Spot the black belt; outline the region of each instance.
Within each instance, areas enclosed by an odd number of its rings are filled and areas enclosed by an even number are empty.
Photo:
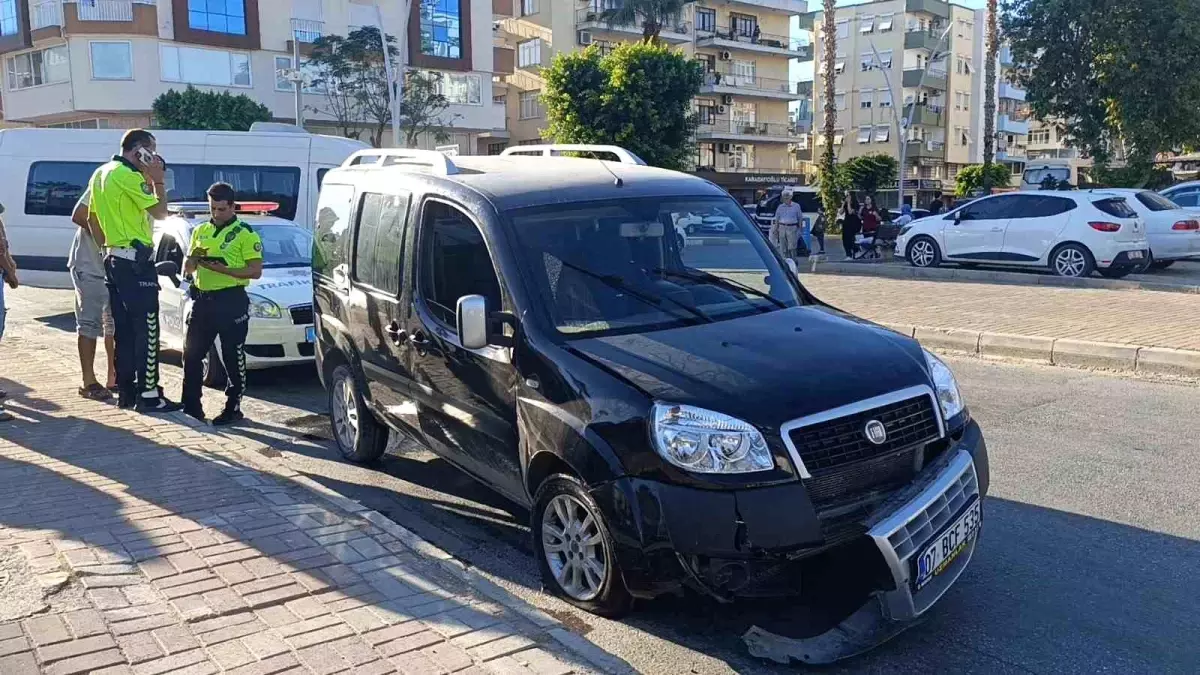
[[[203,291],[193,284],[189,289],[189,293],[192,299],[216,299],[228,296],[243,295],[246,291],[246,287],[242,286],[236,286],[210,291]]]

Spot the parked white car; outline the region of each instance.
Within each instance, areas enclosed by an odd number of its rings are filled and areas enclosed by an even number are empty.
[[[247,289],[251,303],[249,330],[245,348],[247,369],[258,369],[313,361],[315,337],[313,326],[311,265],[312,261],[312,235],[308,229],[282,218],[262,214],[274,210],[278,204],[238,202],[239,218],[259,235],[263,245],[264,266],[262,278],[251,281]],[[155,262],[173,261],[181,268],[193,231],[210,217],[205,203],[171,204],[171,216],[154,224]],[[182,351],[193,302],[187,292],[189,285],[185,279],[179,288],[170,280],[160,277],[160,306],[161,344],[163,348]],[[224,387],[225,373],[219,358],[219,347],[215,345],[205,362],[205,383],[214,387]]]
[[[1146,267],[1160,269],[1168,267],[1178,260],[1200,260],[1200,208],[1185,208],[1159,193],[1141,189],[1110,189],[1106,190],[1126,197],[1126,201],[1144,221],[1150,246]]]
[[[1185,208],[1196,207],[1200,207],[1200,181],[1187,181],[1159,191],[1160,194],[1166,197],[1176,204]]]
[[[1088,191],[1016,192],[988,196],[952,210],[946,214],[928,217],[905,226],[898,237],[896,253],[917,267],[935,267],[945,262],[1030,267],[1046,267],[1059,276],[1085,277],[1098,270],[1105,277],[1120,278],[1144,265],[1149,249],[1144,222],[1127,203],[1125,196],[1109,190]]]

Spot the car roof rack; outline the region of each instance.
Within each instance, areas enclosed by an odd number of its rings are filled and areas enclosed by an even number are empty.
[[[499,156],[534,156],[551,157],[560,152],[581,152],[606,153],[616,156],[618,161],[623,164],[646,165],[645,161],[627,149],[614,145],[574,144],[545,144],[541,145],[521,145],[508,147],[501,152]]]
[[[342,167],[367,166],[395,166],[437,175],[453,175],[458,173],[458,169],[449,156],[439,151],[398,148],[363,149],[355,152],[343,162]]]
[[[168,207],[169,213],[182,215],[186,217],[211,213],[211,209],[208,202],[194,201],[169,202]],[[277,202],[261,201],[235,201],[235,212],[240,213],[263,215],[269,214],[279,209],[281,205]]]

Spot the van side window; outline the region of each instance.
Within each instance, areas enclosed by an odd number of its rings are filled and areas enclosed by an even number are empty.
[[[99,163],[91,162],[69,162],[44,161],[32,163],[28,173],[25,200],[25,213],[29,215],[52,216],[70,216],[76,203],[83,192]]]
[[[317,169],[316,175],[317,187],[319,191],[323,184],[324,179],[329,170],[328,168]]]
[[[207,201],[206,191],[215,182],[227,182],[234,188],[238,201],[265,201],[278,203],[281,207],[271,215],[294,221],[297,213],[301,170],[297,167],[243,166],[168,163],[166,181],[169,201]]]
[[[184,253],[181,246],[172,235],[163,235],[155,254],[155,262],[173,261],[179,266],[182,275],[182,271],[184,260]]]
[[[355,280],[378,289],[398,296],[403,262],[403,246],[410,198],[409,194],[391,194],[365,193],[362,198],[356,231],[354,260],[352,275]]]
[[[458,299],[466,295],[481,294],[487,299],[489,308],[497,309],[501,307],[500,286],[482,234],[468,216],[452,206],[437,202],[430,202],[425,206],[422,218],[421,257],[418,269],[420,275],[419,288],[421,296],[429,310],[438,321],[452,328],[456,326],[456,309]]]
[[[336,184],[328,186],[321,190],[318,203],[315,227],[313,266],[314,273],[327,276],[332,275],[334,268],[348,264],[349,230],[354,192],[354,186]]]

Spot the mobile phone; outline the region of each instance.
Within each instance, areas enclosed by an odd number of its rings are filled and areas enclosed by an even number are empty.
[[[139,147],[137,150],[138,158],[141,163],[145,165],[150,165],[154,156],[149,150],[144,147]]]

